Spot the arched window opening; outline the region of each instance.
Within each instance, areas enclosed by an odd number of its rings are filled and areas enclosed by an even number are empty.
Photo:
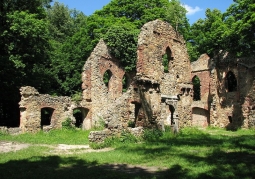
[[[47,108],[42,108],[41,111],[41,128],[43,128],[43,126],[46,126],[51,124],[51,120],[54,110],[53,108],[45,107]]]
[[[171,51],[169,47],[167,47],[166,50],[165,54],[162,56],[162,61],[164,68],[164,73],[169,73],[169,71],[170,67],[173,62],[172,52]]]
[[[108,70],[104,73],[103,78],[104,84],[105,84],[108,89],[109,87],[109,83],[112,76],[112,72],[109,70]]]
[[[200,85],[200,80],[196,75],[192,80],[193,86],[193,90],[194,94],[193,95],[193,99],[194,101],[198,101],[201,100]]]
[[[232,92],[237,90],[237,81],[235,76],[233,72],[229,71],[226,76],[226,82],[225,80],[226,84],[226,88],[228,92]]]
[[[124,75],[122,81],[122,92],[126,92],[128,88],[128,79],[126,75]]]
[[[80,107],[81,108],[77,108],[73,110],[73,116],[74,116],[76,121],[75,122],[75,127],[80,128],[82,127],[83,122],[87,115],[89,111],[88,109]]]

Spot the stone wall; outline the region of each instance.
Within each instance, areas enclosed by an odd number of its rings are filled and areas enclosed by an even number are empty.
[[[22,132],[37,132],[41,130],[49,130],[52,128],[61,128],[61,124],[65,119],[69,117],[74,120],[73,115],[73,110],[77,106],[71,101],[70,97],[58,97],[52,96],[45,94],[40,94],[35,88],[28,86],[20,88],[20,92],[21,96],[21,100],[19,104],[21,113],[20,114],[20,128]],[[50,113],[46,122],[44,122],[48,125],[44,125],[41,116],[42,114],[41,109],[49,109],[49,111],[53,111],[51,115]]]
[[[144,127],[164,129],[164,125],[169,125],[177,131],[180,127],[193,126],[205,127],[209,125],[229,128],[246,127],[250,127],[254,126],[255,120],[255,69],[255,63],[254,58],[245,58],[247,59],[236,58],[225,52],[221,51],[213,59],[205,54],[201,55],[199,59],[191,64],[188,55],[185,42],[182,36],[177,33],[170,24],[160,20],[156,20],[147,23],[143,26],[138,37],[137,58],[136,72],[126,73],[119,60],[111,55],[104,41],[101,39],[87,60],[82,71],[82,101],[76,103],[71,101],[70,97],[57,97],[39,94],[37,90],[31,87],[21,87],[21,94],[22,98],[20,103],[21,119],[21,123],[20,127],[23,132],[35,132],[41,130],[48,130],[52,128],[60,128],[62,123],[66,118],[70,118],[74,123],[75,119],[73,113],[74,109],[78,109],[82,111],[82,129],[90,129],[94,126],[103,125],[108,129],[100,132],[92,132],[90,136],[90,141],[99,141],[104,139],[108,135],[114,135],[119,133],[132,127]],[[196,75],[200,80],[200,91],[201,99],[198,101],[193,101],[194,94],[192,80]],[[50,120],[46,126],[42,125],[42,109],[47,109],[51,111]],[[123,93],[123,80],[124,76],[128,77],[128,85],[127,90]],[[106,84],[104,78],[105,73],[109,75],[109,80]]]
[[[194,101],[192,106],[195,111],[193,111],[193,122],[198,123],[205,115],[202,109],[209,110],[205,113],[210,115],[207,117],[208,125],[221,127],[225,127],[229,129],[236,129],[242,127],[246,128],[250,127],[254,127],[254,101],[255,79],[254,81],[255,74],[254,70],[255,66],[255,59],[251,57],[249,58],[237,58],[226,52],[220,51],[213,59],[203,54],[197,61],[192,63],[192,76],[197,76],[200,78],[201,86],[201,101]],[[198,115],[198,109],[195,108],[200,108],[200,112]]]

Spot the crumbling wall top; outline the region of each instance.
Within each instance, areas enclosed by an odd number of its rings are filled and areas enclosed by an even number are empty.
[[[203,54],[198,58],[199,59],[191,63],[191,71],[194,72],[209,70],[211,65],[210,64],[210,58],[207,54]]]

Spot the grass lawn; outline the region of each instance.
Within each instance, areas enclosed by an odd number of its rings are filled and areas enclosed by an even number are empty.
[[[38,179],[43,178],[93,178],[97,179],[102,178],[149,178],[153,179],[166,178],[187,178],[191,179],[200,178],[215,178],[224,179],[229,178],[244,179],[246,178],[255,179],[255,130],[239,130],[234,132],[221,129],[213,129],[199,130],[195,128],[187,128],[182,130],[178,135],[174,136],[170,132],[166,132],[161,135],[153,133],[147,133],[147,140],[134,140],[131,136],[127,135],[119,139],[108,140],[108,144],[115,149],[104,152],[81,152],[78,150],[70,154],[58,153],[51,153],[51,148],[39,144],[88,144],[88,131],[60,130],[48,133],[26,134],[15,136],[0,134],[0,141],[13,141],[34,144],[29,147],[15,152],[0,153],[0,179],[25,178],[34,178]]]

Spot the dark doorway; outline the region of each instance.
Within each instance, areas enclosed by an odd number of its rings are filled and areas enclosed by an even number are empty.
[[[225,80],[226,84],[226,88],[228,92],[233,92],[237,90],[237,81],[235,76],[233,72],[229,71],[226,76],[226,82]]]
[[[174,125],[175,123],[174,118],[174,114],[175,110],[174,106],[170,105],[169,104],[170,118],[171,125]]]
[[[75,125],[77,128],[81,128],[84,120],[86,117],[89,111],[88,109],[80,107],[81,108],[77,108],[73,110],[73,116],[74,116],[76,120]]]
[[[42,108],[41,111],[41,128],[43,128],[43,126],[46,126],[51,124],[51,120],[54,110],[55,109],[48,107],[44,107],[46,108]]]

